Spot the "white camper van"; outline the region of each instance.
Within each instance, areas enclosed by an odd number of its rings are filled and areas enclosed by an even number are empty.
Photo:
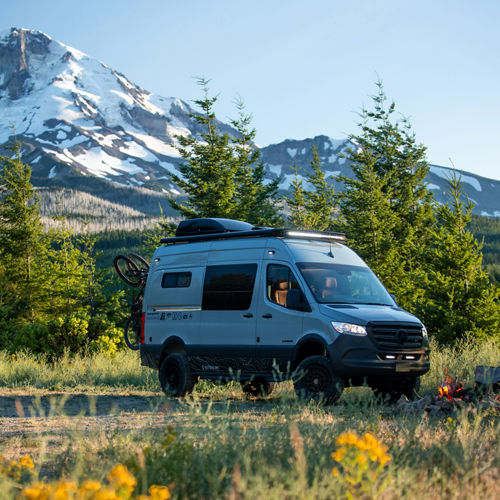
[[[332,403],[338,399],[345,384],[359,385],[365,382],[378,391],[394,396],[403,393],[411,396],[420,376],[429,370],[429,345],[425,327],[416,317],[401,309],[361,258],[344,244],[345,236],[339,233],[302,231],[255,227],[244,222],[224,219],[191,219],[180,223],[175,237],[164,238],[155,253],[147,277],[143,300],[140,351],[142,364],[158,370],[162,387],[167,394],[182,396],[191,391],[197,378],[222,381],[239,380],[246,391],[256,394],[270,391],[273,382],[292,377],[298,395]]]

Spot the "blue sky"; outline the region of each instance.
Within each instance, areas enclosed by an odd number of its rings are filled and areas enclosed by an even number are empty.
[[[394,100],[398,111],[409,117],[418,140],[428,147],[427,159],[433,163],[465,170],[500,180],[500,164],[497,145],[500,134],[500,35],[500,2],[493,0],[475,2],[458,0],[420,0],[416,2],[381,0],[274,0],[245,2],[236,0],[141,0],[88,0],[84,2],[52,0],[3,0],[1,9],[0,30],[15,26],[41,30],[56,39],[103,61],[149,91],[190,101],[200,96],[194,77],[201,76],[211,79],[211,90],[220,96],[216,109],[219,119],[235,117],[234,100],[240,94],[253,116],[259,145],[265,145],[289,138],[299,139],[324,134],[339,140],[357,131],[358,112],[362,105],[369,106],[377,75],[383,80],[387,96]]]

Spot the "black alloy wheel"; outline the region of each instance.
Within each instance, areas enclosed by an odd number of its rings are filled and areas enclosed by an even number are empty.
[[[328,358],[321,356],[311,356],[302,361],[298,366],[296,370],[296,375],[294,378],[294,385],[295,391],[298,397],[306,401],[311,399],[326,405],[330,405],[336,402],[341,395],[344,387],[344,383],[343,379],[334,374]]]
[[[181,353],[170,353],[162,362],[159,369],[159,378],[161,386],[166,395],[176,397],[180,397],[184,396],[192,391],[195,384],[195,380],[192,376],[188,361],[186,355]]]

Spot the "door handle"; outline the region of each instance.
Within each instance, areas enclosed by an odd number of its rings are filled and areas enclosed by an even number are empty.
[[[245,318],[253,318],[253,314],[251,313],[247,313],[242,316]]]
[[[272,314],[268,313],[267,313],[263,315],[262,314],[262,318],[263,318],[267,319],[272,318]]]

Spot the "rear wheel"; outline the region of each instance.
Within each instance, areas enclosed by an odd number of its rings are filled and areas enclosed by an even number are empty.
[[[295,391],[298,397],[305,400],[313,399],[318,402],[328,405],[335,403],[341,395],[344,387],[344,383],[343,379],[334,374],[329,361],[325,356],[310,356],[301,362],[298,366],[296,371],[297,375],[294,379],[294,385]]]
[[[159,378],[161,386],[166,395],[176,397],[180,397],[184,396],[192,391],[195,384],[195,380],[192,376],[188,361],[186,355],[182,353],[170,353],[162,362],[159,369]]]
[[[252,396],[265,396],[271,394],[275,387],[275,382],[268,382],[267,380],[259,378],[255,379],[242,383],[242,389],[245,394]]]

